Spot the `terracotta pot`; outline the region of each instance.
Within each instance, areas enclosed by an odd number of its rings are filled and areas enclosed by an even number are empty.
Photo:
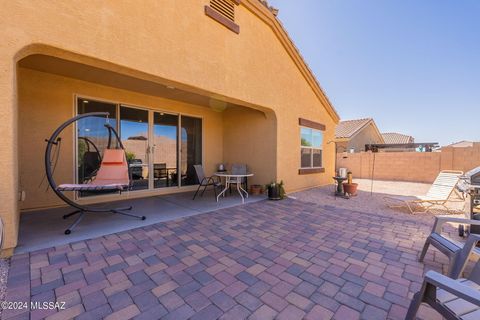
[[[250,194],[255,195],[259,195],[263,193],[263,187],[260,185],[251,185],[250,188]]]
[[[344,192],[347,194],[349,194],[351,196],[355,196],[357,194],[357,190],[358,184],[356,183],[343,183]]]

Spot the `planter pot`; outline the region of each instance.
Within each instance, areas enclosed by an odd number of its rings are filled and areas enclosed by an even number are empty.
[[[343,188],[345,193],[351,196],[355,196],[357,193],[358,184],[356,183],[343,183]]]
[[[280,188],[277,184],[276,186],[272,187],[273,186],[269,186],[267,190],[268,190],[268,198],[271,200],[279,200],[281,199]]]
[[[259,195],[263,193],[263,187],[260,185],[251,185],[250,188],[250,194],[255,195]]]

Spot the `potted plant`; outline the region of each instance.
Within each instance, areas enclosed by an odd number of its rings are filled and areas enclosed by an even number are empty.
[[[255,184],[250,186],[250,194],[255,195],[259,195],[263,193],[263,186],[261,185]]]
[[[268,193],[268,198],[271,200],[280,200],[284,198],[285,197],[285,193],[283,181],[279,182],[281,183],[275,182],[273,182],[267,185],[266,184],[266,188]]]
[[[347,174],[347,182],[343,183],[343,188],[346,195],[351,196],[355,196],[357,193],[358,184],[352,182],[352,172],[349,171]]]

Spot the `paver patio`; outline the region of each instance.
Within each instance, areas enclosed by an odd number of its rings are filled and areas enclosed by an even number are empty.
[[[330,319],[403,319],[413,293],[419,289],[424,272],[429,269],[440,270],[445,259],[432,250],[428,253],[425,264],[417,262],[417,255],[431,227],[432,216],[420,218],[400,213],[396,216],[365,213],[303,201],[289,199],[279,202],[263,201],[153,225],[72,244],[13,256],[8,283],[7,301],[65,301],[66,310],[32,310],[31,315],[25,310],[4,310],[2,319],[67,319],[71,318],[84,319],[196,319]],[[435,319],[439,317],[428,308],[422,307],[421,317]]]

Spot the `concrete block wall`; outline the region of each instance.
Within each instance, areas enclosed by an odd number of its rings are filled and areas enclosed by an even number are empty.
[[[353,173],[354,178],[363,178],[368,179],[372,178],[373,167],[375,164],[374,173],[374,179],[383,180],[420,182],[430,183],[434,181],[436,177],[441,170],[460,170],[466,172],[476,167],[480,166],[480,143],[474,143],[473,147],[457,148],[449,147],[445,147],[439,152],[424,153],[414,152],[381,152],[374,154],[370,152],[351,153],[342,153],[337,155],[337,168],[344,167]]]

